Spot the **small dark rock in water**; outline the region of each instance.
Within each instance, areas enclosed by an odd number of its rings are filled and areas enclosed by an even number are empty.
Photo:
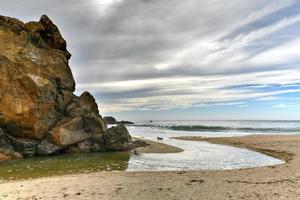
[[[118,123],[126,125],[130,125],[135,124],[133,122],[127,121],[119,121]]]
[[[203,183],[205,181],[201,179],[194,179],[189,181],[191,183],[199,182],[197,183]]]
[[[122,121],[124,120],[120,121],[117,121],[114,117],[108,116],[104,117],[103,116],[103,120],[108,124],[122,124],[126,125],[135,124],[133,122],[127,121]]]
[[[161,137],[157,137],[157,140],[163,140],[163,138]]]
[[[137,150],[133,150],[133,154],[136,155],[140,155],[140,154]]]
[[[116,119],[114,117],[108,116],[107,117],[103,117],[103,120],[108,124],[117,124],[118,123]]]

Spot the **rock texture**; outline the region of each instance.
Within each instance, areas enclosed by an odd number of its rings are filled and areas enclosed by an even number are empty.
[[[0,16],[0,136],[0,159],[20,157],[20,154],[25,157],[30,157],[38,155],[47,155],[64,152],[68,152],[72,149],[76,149],[76,151],[88,151],[125,150],[124,145],[131,142],[130,136],[124,126],[122,130],[116,129],[107,130],[107,125],[99,113],[98,107],[93,96],[88,92],[84,92],[79,98],[73,94],[75,87],[74,79],[68,63],[71,55],[67,50],[66,42],[61,35],[57,27],[45,14],[38,22],[32,22],[24,23],[16,19],[2,16]],[[115,139],[119,137],[117,145],[114,143]],[[115,135],[111,138],[107,135]],[[114,148],[111,148],[111,144],[114,144]],[[114,140],[110,142],[110,138]]]

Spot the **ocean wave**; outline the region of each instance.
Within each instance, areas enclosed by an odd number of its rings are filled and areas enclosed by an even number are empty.
[[[275,132],[273,133],[286,132],[299,132],[300,134],[300,128],[270,128],[250,127],[239,127],[219,126],[215,126],[195,125],[168,125],[148,124],[137,124],[133,126],[143,127],[156,128],[172,130],[176,131],[180,131],[209,132],[226,132],[230,131],[243,132],[266,132],[270,133]]]

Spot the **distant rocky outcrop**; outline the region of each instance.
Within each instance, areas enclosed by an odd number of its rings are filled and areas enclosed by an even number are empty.
[[[37,22],[33,22],[23,23],[17,19],[0,16],[0,133],[0,160],[24,157],[31,157],[39,155],[46,155],[69,152],[83,152],[117,150],[127,150],[131,148],[133,144],[126,128],[120,126],[107,130],[107,125],[99,113],[98,107],[93,96],[89,92],[85,92],[78,97],[73,94],[75,87],[75,82],[70,68],[68,63],[71,55],[67,50],[66,42],[61,35],[56,25],[45,15]]]
[[[117,121],[114,117],[108,116],[104,117],[103,116],[103,120],[108,124],[123,124],[125,125],[128,124],[126,125],[133,124],[135,123],[128,121]]]
[[[120,121],[117,123],[127,125],[131,125],[135,123],[128,121]]]
[[[105,116],[107,117],[103,117],[103,120],[108,124],[117,124],[118,123],[116,119],[115,118],[110,116]]]

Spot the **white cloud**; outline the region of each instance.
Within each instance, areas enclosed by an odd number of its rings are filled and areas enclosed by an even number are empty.
[[[267,96],[269,97],[264,97],[256,99],[256,101],[272,101],[280,99],[278,98],[280,97],[272,96]]]
[[[219,73],[225,72],[229,70],[238,69],[244,66],[243,69],[266,65],[267,64],[284,64],[287,62],[291,62],[299,59],[300,40],[290,41],[286,44],[274,47],[274,48],[257,55],[253,58],[248,58],[254,53],[251,51],[247,51],[245,48],[257,45],[257,41],[266,38],[275,33],[287,27],[300,22],[300,15],[289,17],[282,19],[276,23],[253,31],[248,33],[242,33],[231,39],[221,39],[217,38],[203,39],[203,38],[198,41],[194,41],[190,46],[183,50],[180,50],[172,60],[165,63],[156,64],[156,68],[160,70],[167,69],[181,65],[182,66],[186,65],[197,66],[201,69],[205,69],[209,71],[215,71]],[[213,65],[213,68],[209,67]]]
[[[229,106],[245,104],[245,100],[253,99],[259,101],[268,101],[275,100],[281,95],[291,93],[299,93],[300,89],[287,87],[279,87],[281,90],[271,91],[266,90],[267,87],[275,84],[284,86],[285,85],[300,82],[300,70],[279,70],[281,71],[262,72],[237,75],[203,76],[192,77],[162,78],[141,80],[91,83],[92,84],[81,84],[77,86],[80,91],[89,90],[96,94],[108,94],[111,96],[120,96],[114,100],[102,103],[101,109],[106,112],[113,112],[129,110],[142,110],[147,109],[162,110],[174,108],[202,107],[205,106]],[[257,86],[261,85],[265,87],[253,87],[254,83]],[[136,96],[136,92],[140,93]]]
[[[28,20],[36,20],[43,13],[48,14],[59,27],[63,35],[68,42],[68,48],[72,54],[71,66],[77,83],[77,93],[87,90],[92,91],[100,103],[100,110],[115,112],[127,110],[163,110],[173,108],[182,108],[208,106],[239,106],[243,107],[248,100],[267,101],[277,100],[280,95],[299,92],[300,73],[299,66],[300,38],[299,33],[300,15],[294,11],[300,4],[298,0],[253,0],[249,1],[233,0],[228,1],[220,0],[174,0],[170,1],[154,0],[66,0],[62,1],[56,0],[29,0],[23,1],[11,0],[1,4],[0,13]],[[270,85],[283,86],[274,90],[270,89]]]
[[[279,105],[272,106],[272,108],[286,108],[287,106],[287,105],[283,103],[281,104],[277,104]]]
[[[104,15],[105,15],[107,10],[113,5],[117,3],[119,3],[123,1],[124,0],[91,0],[91,5],[97,7],[98,10],[99,8],[99,14],[103,16]]]
[[[248,61],[248,63],[256,66],[257,65],[269,65],[267,66],[274,65],[283,65],[291,63],[294,63],[300,60],[300,56],[299,58],[300,52],[300,37],[296,39],[288,42],[265,51],[260,54],[257,55]]]

